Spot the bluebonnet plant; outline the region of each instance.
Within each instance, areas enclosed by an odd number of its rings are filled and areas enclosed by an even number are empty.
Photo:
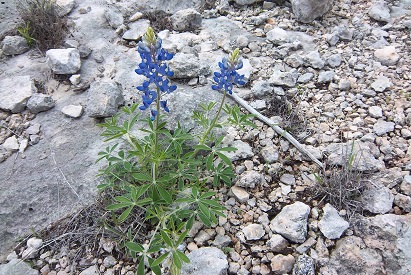
[[[237,71],[243,67],[243,63],[240,57],[239,53],[239,49],[237,48],[230,54],[228,59],[224,58],[218,64],[220,68],[220,72],[214,72],[214,80],[216,84],[211,86],[213,90],[223,90],[228,93],[232,95],[233,84],[238,85],[245,85],[244,75],[240,75]]]
[[[160,107],[162,107],[164,111],[169,112],[166,100],[160,100],[161,96],[161,93],[171,93],[178,87],[175,85],[170,85],[169,77],[174,75],[165,61],[169,61],[173,58],[173,54],[169,53],[162,48],[162,40],[156,36],[152,28],[148,28],[148,29],[142,40],[138,45],[138,51],[142,60],[135,71],[137,74],[145,76],[148,79],[143,82],[141,86],[137,86],[138,90],[143,92],[145,94],[142,95],[143,105],[139,107],[141,111],[148,109],[153,102],[156,102],[157,109],[151,111],[151,120],[154,120],[158,115]],[[154,83],[155,90],[150,89]]]

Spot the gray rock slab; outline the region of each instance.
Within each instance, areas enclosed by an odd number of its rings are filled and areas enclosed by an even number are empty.
[[[120,11],[113,8],[107,8],[104,13],[106,19],[108,23],[113,29],[117,29],[119,27],[124,23],[124,19],[122,14]]]
[[[331,239],[337,239],[341,237],[341,236],[344,232],[349,227],[349,223],[346,221],[340,216],[339,216],[338,212],[334,207],[327,203],[323,209],[324,214],[318,224],[318,226],[320,230],[326,238]]]
[[[6,264],[1,264],[0,267],[0,274],[5,275],[40,275],[39,271],[36,270],[31,267],[28,263],[23,261],[20,259],[12,259],[11,261]]]
[[[74,48],[70,48],[66,49],[51,49],[46,52],[47,59],[47,63],[55,74],[75,74],[80,69],[81,65],[80,54],[78,50]]]
[[[227,275],[228,265],[227,256],[220,249],[213,247],[204,247],[193,251],[187,256],[190,260],[190,264],[184,264],[181,271],[181,275],[190,275],[194,274],[199,275],[208,275],[212,274],[219,275]]]
[[[305,241],[307,232],[308,216],[310,212],[310,207],[302,202],[295,202],[294,204],[288,205],[284,207],[281,211],[270,223],[270,229],[274,232],[280,234],[285,238],[293,242],[298,243],[302,243]]]
[[[6,36],[3,40],[2,42],[3,46],[2,48],[3,54],[8,55],[16,55],[24,53],[29,50],[29,47],[26,40],[23,37],[19,36]]]
[[[331,9],[333,2],[332,0],[326,0],[322,1],[314,0],[291,0],[292,7],[294,15],[295,15],[297,20],[304,23],[309,23],[319,17],[323,15]]]
[[[325,151],[329,153],[328,159],[329,165],[340,165],[338,166],[346,165],[347,160],[351,154],[354,158],[352,165],[352,169],[359,171],[366,172],[374,172],[385,169],[385,165],[383,161],[375,157],[373,153],[374,147],[372,143],[359,141],[355,141],[353,149],[351,143],[333,143],[327,146]]]
[[[16,76],[0,80],[0,109],[14,113],[18,113],[24,110],[26,106],[28,100],[37,90],[30,76],[26,75],[27,76]]]
[[[56,107],[46,112],[39,113],[31,123],[41,125],[41,140],[34,146],[28,147],[25,151],[25,158],[8,158],[0,164],[0,219],[0,257],[15,246],[14,240],[33,232],[29,229],[39,230],[53,222],[77,211],[81,208],[93,202],[97,191],[96,186],[103,182],[96,177],[102,165],[95,163],[98,152],[107,146],[99,135],[102,129],[96,126],[96,121],[86,116],[73,120],[64,117],[60,110],[73,101],[71,93],[57,92],[53,95],[59,96]],[[75,95],[76,99],[85,101],[87,97],[86,93]]]

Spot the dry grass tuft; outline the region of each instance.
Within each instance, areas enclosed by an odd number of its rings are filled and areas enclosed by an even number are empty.
[[[20,26],[19,31],[26,39],[29,44],[35,44],[42,52],[52,48],[58,48],[63,42],[68,30],[66,17],[60,15],[61,14],[61,9],[54,0],[22,0],[18,7],[20,16],[25,23]]]

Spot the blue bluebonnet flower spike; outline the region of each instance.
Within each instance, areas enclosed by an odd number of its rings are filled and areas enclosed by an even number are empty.
[[[211,86],[213,90],[223,90],[227,93],[232,94],[233,85],[243,85],[247,82],[244,81],[244,75],[240,75],[237,71],[243,67],[243,63],[240,57],[239,52],[240,54],[238,47],[230,54],[228,59],[224,58],[218,64],[220,68],[220,72],[214,72],[214,78],[213,78],[216,84]]]
[[[142,111],[148,109],[152,103],[156,101],[159,95],[156,93],[170,93],[177,89],[177,85],[170,85],[170,82],[168,78],[174,75],[165,61],[169,61],[173,58],[173,54],[169,53],[162,48],[162,40],[156,36],[152,28],[150,26],[138,46],[138,51],[142,60],[135,71],[137,74],[145,76],[147,78],[141,86],[137,86],[138,90],[143,92],[142,98],[143,102],[143,105],[139,107]],[[166,112],[170,112],[167,105],[167,101],[160,101],[160,105]],[[159,113],[155,110],[151,110],[151,119],[154,120]],[[156,88],[153,90],[150,88],[152,87]]]

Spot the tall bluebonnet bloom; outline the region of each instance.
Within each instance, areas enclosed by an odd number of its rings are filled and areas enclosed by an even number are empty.
[[[135,71],[137,74],[145,76],[148,79],[143,82],[141,86],[137,86],[138,90],[143,92],[142,99],[144,104],[138,108],[142,110],[147,110],[154,101],[168,113],[169,109],[167,105],[167,101],[160,101],[161,93],[171,93],[178,87],[175,85],[170,85],[169,77],[173,77],[174,73],[170,69],[165,61],[169,61],[173,58],[173,54],[169,53],[161,47],[162,43],[161,39],[156,37],[152,28],[148,28],[148,29],[142,40],[138,45],[138,51],[142,60]],[[154,120],[158,114],[158,110],[151,110],[151,120]],[[150,89],[155,85],[155,90]]]
[[[239,49],[237,48],[230,54],[228,59],[225,58],[220,62],[218,64],[220,68],[220,72],[214,72],[214,78],[213,78],[216,84],[211,86],[213,90],[222,90],[222,89],[230,94],[232,94],[233,85],[244,85],[245,83],[244,79],[244,75],[240,75],[237,71],[243,67],[243,63],[241,59],[240,61]]]

